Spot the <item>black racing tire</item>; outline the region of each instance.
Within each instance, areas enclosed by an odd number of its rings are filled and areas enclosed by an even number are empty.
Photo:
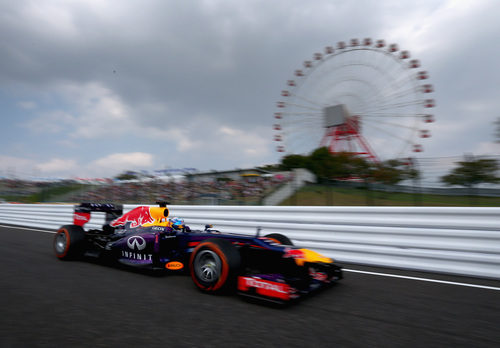
[[[286,236],[282,234],[276,233],[272,233],[264,236],[264,237],[271,239],[274,241],[278,242],[278,244],[287,245],[293,246],[293,242]]]
[[[191,254],[189,264],[191,277],[195,285],[202,291],[208,293],[221,293],[230,291],[235,289],[236,280],[241,264],[241,257],[239,251],[234,247],[230,241],[223,239],[211,238],[202,242],[195,248]]]
[[[77,259],[82,257],[84,251],[85,237],[85,233],[84,229],[80,226],[74,225],[64,225],[57,231],[54,237],[53,243],[53,247],[55,255],[61,260],[66,260]]]

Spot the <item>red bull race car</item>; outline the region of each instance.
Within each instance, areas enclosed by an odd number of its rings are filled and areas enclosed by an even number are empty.
[[[260,237],[260,228],[254,236],[226,233],[222,233],[207,225],[204,230],[191,230],[180,218],[169,218],[169,210],[165,203],[159,203],[159,207],[140,206],[124,214],[122,205],[87,203],[75,206],[73,224],[62,226],[55,235],[53,242],[54,253],[60,260],[81,259],[91,257],[118,263],[133,267],[172,272],[184,272],[189,273],[195,285],[203,292],[212,293],[230,292],[236,290],[239,295],[280,303],[288,303],[314,291],[327,286],[342,278],[342,268],[331,259],[311,250],[295,247],[285,235],[274,233]],[[105,213],[105,222],[102,229],[84,229],[85,224],[90,220],[92,211]]]

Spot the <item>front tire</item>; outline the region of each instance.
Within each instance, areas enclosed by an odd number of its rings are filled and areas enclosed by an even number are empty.
[[[286,236],[282,234],[276,233],[272,233],[264,236],[264,237],[271,239],[279,244],[293,246],[293,242]]]
[[[55,255],[61,260],[77,259],[82,256],[84,251],[85,233],[84,229],[80,226],[74,225],[64,225],[57,231],[53,241],[53,247]]]
[[[210,238],[198,245],[192,253],[189,261],[191,276],[195,284],[201,291],[209,293],[219,293],[230,290],[235,283],[236,277],[241,264],[241,258],[238,250],[234,247],[230,241],[222,239]]]

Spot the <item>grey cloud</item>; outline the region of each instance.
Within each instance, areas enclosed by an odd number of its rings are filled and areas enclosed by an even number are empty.
[[[23,98],[15,102],[34,102],[26,97],[44,93],[49,105],[56,104],[58,96],[50,93],[66,83],[83,84],[95,82],[111,90],[129,109],[136,125],[145,129],[150,126],[164,127],[175,126],[191,130],[192,137],[203,137],[203,127],[193,127],[202,119],[210,125],[209,131],[215,133],[219,126],[225,125],[271,139],[272,115],[286,81],[301,64],[328,45],[334,45],[337,41],[368,37],[387,39],[407,18],[416,19],[415,32],[425,27],[427,17],[451,2],[428,1],[410,4],[397,1],[264,1],[160,1],[138,2],[110,1],[44,2],[21,0],[0,2],[0,91],[14,91]],[[472,102],[495,99],[498,95],[497,81],[500,77],[496,62],[500,49],[496,39],[500,28],[495,16],[498,4],[484,2],[486,10],[477,12],[484,17],[467,16],[453,27],[443,28],[428,38],[431,49],[408,47],[401,43],[402,48],[417,51],[436,88],[436,120],[448,122],[460,122],[472,116],[456,107],[457,100]],[[461,152],[459,141],[453,142],[452,137],[438,134],[443,129],[437,128],[426,148],[432,151],[429,155]],[[487,130],[478,126],[470,136],[482,141]],[[498,105],[491,107],[492,112],[498,110]]]

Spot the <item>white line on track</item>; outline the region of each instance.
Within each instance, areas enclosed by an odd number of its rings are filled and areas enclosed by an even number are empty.
[[[476,284],[465,283],[455,282],[440,280],[424,278],[415,277],[383,273],[365,271],[350,269],[341,269],[345,272],[359,273],[378,276],[397,278],[413,280],[427,282],[438,283],[452,285],[460,286],[477,288],[493,290],[500,291],[500,287],[496,287],[480,285]]]
[[[433,279],[416,277],[399,275],[394,274],[374,272],[366,271],[351,269],[345,269],[341,269],[345,272],[357,273],[378,276],[396,278],[427,282],[438,283],[452,285],[468,287],[500,291],[500,287],[487,286],[475,284],[455,282]],[[15,229],[20,229],[38,232],[47,233],[55,233],[55,231],[45,230],[23,227],[3,225],[0,225],[0,227],[10,228]]]
[[[47,233],[51,233],[53,234],[57,232],[55,231],[45,230],[30,228],[18,226],[4,225],[0,225],[0,227],[15,229],[20,229],[32,231]]]

